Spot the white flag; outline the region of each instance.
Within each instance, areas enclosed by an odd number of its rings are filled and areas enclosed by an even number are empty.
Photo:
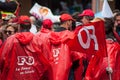
[[[105,18],[109,18],[113,17],[113,14],[111,9],[109,5],[107,0],[104,0],[103,7],[102,8],[102,12],[101,13],[104,18],[107,17]]]
[[[44,6],[42,6],[37,3],[36,2],[32,8],[31,7],[30,14],[31,14],[35,16],[37,18],[43,20],[48,19],[52,19],[50,20],[54,23],[55,22],[60,22],[59,17],[61,16],[53,15],[52,11],[48,8]]]

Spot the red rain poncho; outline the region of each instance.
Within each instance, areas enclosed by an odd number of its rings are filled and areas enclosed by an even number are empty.
[[[74,51],[72,51],[70,50],[68,45],[66,44],[68,40],[72,39],[74,38],[74,34],[71,32],[67,30],[59,32],[50,32],[46,38],[44,36],[44,40],[45,46],[44,46],[42,51],[44,52],[41,52],[45,54],[43,54],[46,58],[47,59],[48,59],[52,69],[51,73],[53,76],[52,75],[53,79],[52,80],[64,80],[68,80],[68,78],[71,66],[72,66],[72,62],[79,59],[79,53]],[[39,34],[37,35],[40,39],[42,38],[38,36]],[[41,35],[42,37],[42,34],[40,34]],[[50,80],[52,79],[48,78],[50,79]]]
[[[8,38],[2,48],[0,54],[0,68],[1,74],[0,79],[3,80],[24,80],[22,79],[27,80],[41,80],[43,79],[45,74],[49,72],[47,70],[49,65],[47,61],[42,55],[41,50],[40,46],[42,45],[41,42],[43,42],[39,40],[39,46],[40,49],[38,49],[38,46],[35,44],[38,42],[36,38],[32,36],[34,35],[33,34],[28,32],[24,32],[26,33],[18,33]]]
[[[106,69],[108,66],[108,60],[111,68],[112,68],[113,72],[111,75],[112,76],[112,80],[120,80],[120,74],[119,69],[120,71],[120,66],[118,62],[119,62],[120,58],[120,47],[118,43],[117,42],[113,42],[109,40],[106,41],[107,45],[106,43],[107,47],[107,51],[108,57],[104,57],[94,56],[91,60],[86,73],[85,80],[109,80],[109,76],[106,71]]]

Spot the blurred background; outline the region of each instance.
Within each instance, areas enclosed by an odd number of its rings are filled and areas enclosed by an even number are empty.
[[[96,13],[100,11],[101,11],[103,2],[105,0],[28,0],[30,1],[26,0],[17,0],[19,1],[21,5],[21,9],[20,13],[21,15],[24,14],[30,15],[29,12],[29,11],[35,3],[37,3],[43,6],[45,6],[51,9],[54,14],[58,14],[62,11],[67,11],[72,14],[73,13],[79,11],[77,12],[82,12],[82,10],[90,8],[91,9]],[[108,0],[108,2],[112,10],[116,9],[120,9],[120,0]]]

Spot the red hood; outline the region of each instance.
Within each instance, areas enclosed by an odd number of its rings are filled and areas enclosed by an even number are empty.
[[[62,43],[64,43],[69,40],[74,38],[74,33],[67,30],[59,32],[51,32],[49,38],[51,43],[56,45]]]
[[[23,33],[19,33],[15,34],[15,36],[19,41],[19,42],[23,44],[27,44],[32,40],[33,36],[33,34],[29,32],[21,32]]]
[[[51,31],[48,29],[46,29],[42,27],[40,31],[40,32],[47,33]]]

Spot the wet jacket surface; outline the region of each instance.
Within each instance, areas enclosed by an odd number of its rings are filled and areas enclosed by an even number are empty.
[[[47,67],[48,63],[47,62],[41,54],[41,50],[37,48],[37,45],[35,44],[37,41],[37,39],[33,37],[33,34],[28,32],[29,33],[25,32],[27,33],[19,33],[12,36],[7,39],[4,45],[1,50],[0,57],[0,63],[1,77],[0,75],[1,80],[43,80],[41,79],[48,66]]]

